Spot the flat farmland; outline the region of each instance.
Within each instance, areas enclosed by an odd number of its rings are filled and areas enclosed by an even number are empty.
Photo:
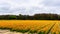
[[[9,30],[13,32],[15,32],[13,31],[19,32],[23,34],[60,34],[60,21],[56,20],[0,20],[0,29],[5,30]]]

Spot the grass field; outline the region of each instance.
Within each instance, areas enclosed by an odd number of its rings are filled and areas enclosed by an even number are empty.
[[[11,31],[21,32],[23,34],[27,33],[28,34],[60,34],[60,21],[56,20],[0,20],[0,29],[7,29]]]

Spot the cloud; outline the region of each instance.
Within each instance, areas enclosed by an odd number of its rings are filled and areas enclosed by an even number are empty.
[[[37,6],[35,7],[39,6],[39,2],[41,1],[38,0],[0,0],[0,12],[3,13],[12,13],[10,14],[15,13],[20,14],[18,13],[25,14],[31,14],[33,12],[33,14],[35,10],[29,7],[35,6]],[[36,9],[38,8],[34,8]],[[32,9],[33,11],[31,11]]]
[[[54,13],[59,14],[60,12],[60,0],[0,0],[0,14],[14,14],[18,15],[19,14],[28,15],[32,15],[36,13]]]
[[[60,0],[45,0],[44,3],[46,6],[56,6],[54,7],[59,6],[60,6]]]
[[[8,10],[10,9],[10,5],[7,3],[1,3],[0,6],[0,12],[6,12],[4,13],[9,12]]]

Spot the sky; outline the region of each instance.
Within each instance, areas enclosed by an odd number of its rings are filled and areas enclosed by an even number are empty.
[[[21,14],[26,15],[32,15],[40,13],[47,13],[60,14],[60,0],[0,0],[0,15],[12,14],[15,15]]]

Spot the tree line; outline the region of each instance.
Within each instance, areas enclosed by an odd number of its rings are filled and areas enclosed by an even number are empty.
[[[60,15],[56,14],[48,14],[42,13],[44,14],[36,14],[32,16],[28,15],[20,15],[22,14],[16,15],[0,15],[0,20],[60,20]]]

